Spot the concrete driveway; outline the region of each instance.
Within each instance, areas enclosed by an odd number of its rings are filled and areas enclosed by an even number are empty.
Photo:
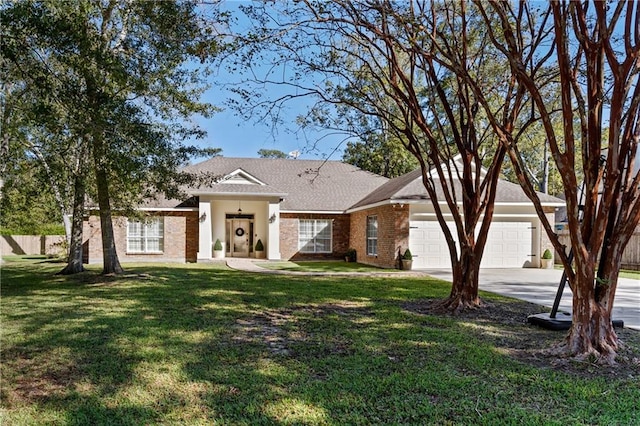
[[[562,274],[562,270],[534,269],[524,268],[522,269],[480,269],[480,289],[498,294],[520,299],[552,308]],[[620,278],[617,289],[613,312],[613,319],[625,321],[623,326],[640,330],[640,280]],[[443,269],[421,269],[420,272],[424,272],[434,277],[448,281],[452,280],[451,270]],[[572,294],[567,284],[558,310],[571,313]]]

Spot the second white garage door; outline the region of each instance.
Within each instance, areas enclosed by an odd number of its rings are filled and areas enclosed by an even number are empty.
[[[531,222],[493,222],[490,228],[481,265],[484,268],[519,268],[527,266],[534,260],[532,256],[532,235],[533,231]],[[411,221],[410,226],[410,248],[414,258],[414,268],[450,268],[451,264],[447,244],[438,222],[432,221]],[[448,223],[450,229],[455,230],[454,223]],[[452,232],[456,240],[456,233]]]

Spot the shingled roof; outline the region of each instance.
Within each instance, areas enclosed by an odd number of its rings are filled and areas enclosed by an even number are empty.
[[[339,161],[217,157],[208,160],[186,167],[186,171],[194,173],[203,172],[213,175],[228,177],[234,175],[248,178],[244,184],[242,179],[223,179],[214,184],[197,188],[187,188],[186,192],[193,197],[188,200],[168,200],[160,197],[156,200],[148,201],[143,207],[154,209],[197,206],[196,196],[213,195],[235,197],[278,197],[284,200],[280,204],[281,211],[302,212],[344,212],[348,210],[355,210],[382,203],[405,202],[415,200],[430,200],[423,185],[421,170],[417,169],[404,175],[391,180]],[[515,204],[527,204],[531,202],[519,185],[500,180],[497,188],[496,203]],[[543,204],[556,206],[563,205],[563,200],[543,193],[537,193]],[[437,185],[438,200],[444,200],[443,190]],[[456,194],[460,194],[460,184],[456,180],[455,185]]]
[[[235,172],[240,171],[262,182],[252,185],[233,183],[224,180],[212,185],[188,191],[194,195],[240,195],[267,195],[280,196],[283,200],[280,206],[282,211],[312,211],[343,212],[377,188],[386,183],[388,179],[342,162],[318,160],[216,157],[187,167],[188,172],[205,172],[223,176],[227,176]]]
[[[422,174],[420,168],[413,171],[401,176],[390,180],[381,186],[351,207],[355,209],[387,201],[430,200],[422,181]],[[519,185],[501,179],[498,181],[496,198],[495,203],[516,204],[530,204],[531,202]],[[542,193],[537,193],[543,205],[563,205],[564,201],[558,198]],[[445,200],[444,193],[440,185],[436,185],[436,192],[439,200]],[[454,181],[454,188],[459,200],[461,192],[461,186],[459,181]]]

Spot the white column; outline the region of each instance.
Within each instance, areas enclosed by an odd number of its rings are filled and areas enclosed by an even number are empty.
[[[280,228],[279,217],[280,213],[279,206],[280,206],[279,202],[269,202],[268,209],[268,243],[266,249],[267,250],[266,257],[271,260],[280,260],[281,258],[279,241],[280,242]],[[271,221],[271,217],[275,217],[275,220]]]
[[[203,200],[201,196],[199,204],[199,250],[197,256],[197,260],[208,260],[212,258],[212,221],[211,202],[208,200]]]
[[[536,255],[532,259],[530,268],[541,268],[541,257],[545,249],[543,240],[546,235],[542,223],[539,218],[534,219],[536,220],[532,220],[531,225],[535,228],[533,233],[532,240],[532,253]]]

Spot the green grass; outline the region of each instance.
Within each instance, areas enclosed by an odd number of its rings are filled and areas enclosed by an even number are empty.
[[[406,302],[447,296],[450,287],[442,281],[409,278],[276,276],[237,272],[220,265],[128,265],[126,275],[101,278],[98,267],[72,277],[55,276],[61,265],[24,261],[3,263],[1,274],[2,297],[1,322],[2,385],[0,425],[198,424],[243,425],[445,424],[527,425],[638,424],[640,391],[636,377],[574,375],[559,369],[537,367],[516,361],[497,344],[512,334],[546,333],[519,323],[510,326],[419,314],[403,308]],[[483,295],[488,302],[511,303],[505,298]]]
[[[635,279],[640,280],[640,271],[630,270],[620,270],[619,275],[620,279],[621,278]],[[562,270],[562,266],[558,265],[555,265],[554,268],[557,269]]]
[[[627,270],[623,270],[621,271],[620,272],[619,277],[633,279],[640,280],[640,271]]]
[[[307,272],[341,273],[348,272],[356,272],[360,273],[373,272],[400,272],[396,269],[384,269],[354,262],[334,261],[269,261],[257,263],[259,266],[267,269],[276,270]]]

